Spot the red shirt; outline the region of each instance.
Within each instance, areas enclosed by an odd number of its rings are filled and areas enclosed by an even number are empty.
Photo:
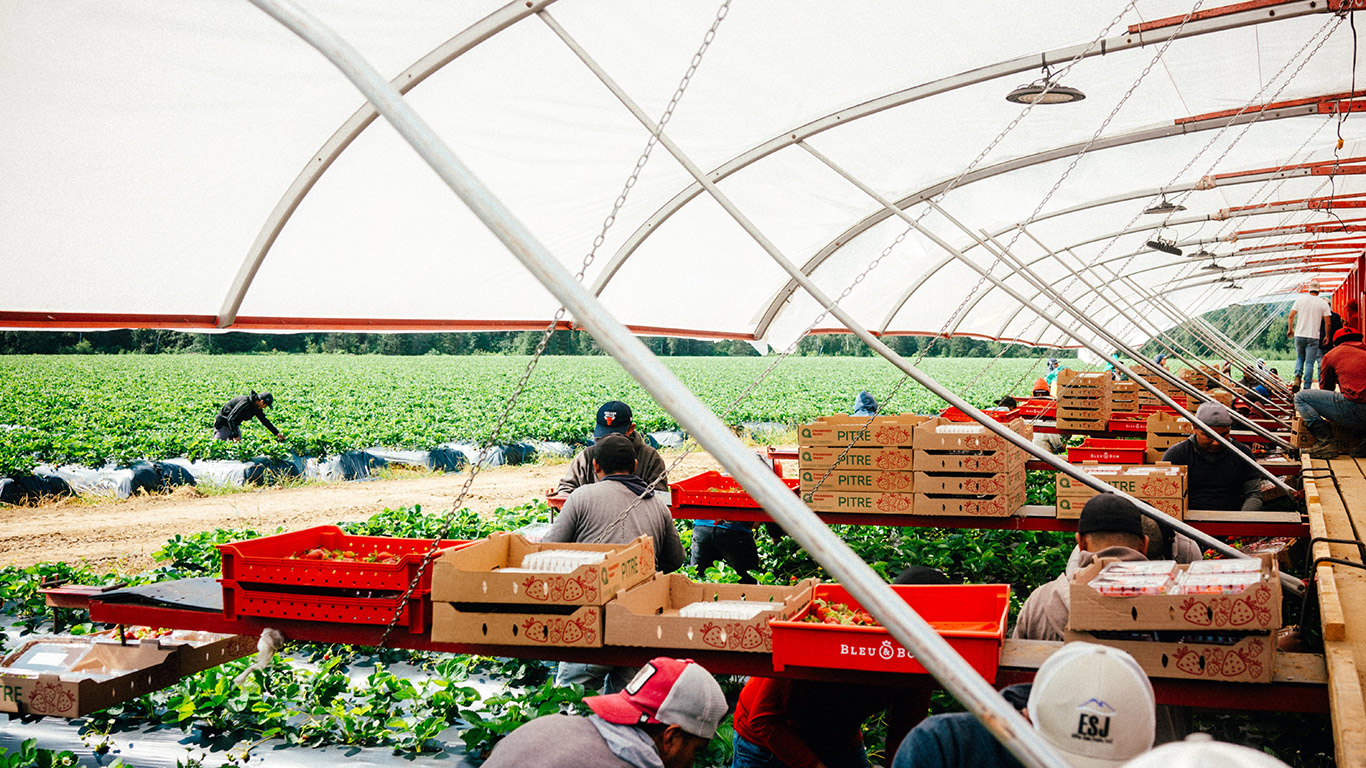
[[[740,693],[733,722],[736,733],[751,742],[767,749],[789,768],[814,768],[826,754],[862,743],[861,725],[870,716],[885,709],[892,703],[895,689],[883,687],[752,677]]]
[[[1323,356],[1321,364],[1321,388],[1327,390],[1338,389],[1346,399],[1353,402],[1366,404],[1366,343],[1356,341],[1339,344]]]

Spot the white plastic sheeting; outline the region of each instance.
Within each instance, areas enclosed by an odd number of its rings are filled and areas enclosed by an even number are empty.
[[[1339,265],[1304,259],[1327,251],[1291,247],[1274,267],[1243,247],[1304,242],[1304,234],[1228,241],[1246,230],[1334,220],[1306,204],[1222,219],[1228,208],[1366,193],[1358,175],[1310,175],[1304,164],[1342,159],[1366,155],[1361,118],[1330,114],[1352,86],[1353,33],[1330,1],[1203,5],[1168,48],[1163,45],[1192,6],[1167,0],[940,5],[886,1],[851,4],[735,4],[728,12],[666,131],[786,256],[837,296],[907,227],[798,144],[798,138],[906,210],[968,259],[993,263],[974,237],[990,232],[1090,316],[1136,342],[1181,319],[1153,308],[1154,293],[1191,315],[1238,300],[1295,290],[1311,273],[1334,285]],[[332,159],[322,148],[364,102],[319,55],[244,1],[54,5],[36,0],[0,0],[0,96],[9,108],[0,135],[0,328],[180,327],[245,329],[438,330],[538,327],[554,315],[555,303],[381,120],[373,123]],[[594,0],[525,3],[302,1],[398,82],[422,80],[407,96],[459,155],[564,263],[577,270],[649,135],[535,14],[551,14],[651,116],[661,114],[717,13],[712,3],[637,3]],[[585,277],[617,317],[641,333],[736,337],[784,346],[810,327],[820,310],[664,150],[657,146]],[[842,302],[860,322],[883,333],[952,333],[1071,346],[1070,337],[988,285],[971,298],[978,276],[933,241],[913,232]],[[1160,234],[1181,244],[1204,242],[1249,276],[1236,292],[1208,282],[1197,261],[1145,249],[1164,217],[1140,214],[1164,187],[1183,206]],[[1003,98],[1012,87],[1037,78],[1043,57],[1085,101],[1025,110]],[[1241,184],[1228,177],[1193,192],[1201,178],[1284,167],[1294,176]],[[966,232],[922,202],[963,175],[941,202]],[[994,271],[1031,299],[1039,293],[1005,266]],[[1069,68],[1068,61],[1099,38],[1089,55]],[[1214,114],[1249,107],[1238,120]],[[284,224],[271,243],[273,211]],[[242,267],[263,256],[255,276]]]

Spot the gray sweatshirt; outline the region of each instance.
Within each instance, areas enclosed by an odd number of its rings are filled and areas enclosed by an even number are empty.
[[[625,544],[644,534],[652,537],[656,556],[656,570],[662,573],[672,572],[682,565],[686,558],[669,509],[657,495],[641,500],[613,531],[612,526],[622,512],[635,503],[637,496],[627,485],[617,482],[597,482],[591,485],[580,486],[572,492],[550,529],[542,538],[543,542]]]

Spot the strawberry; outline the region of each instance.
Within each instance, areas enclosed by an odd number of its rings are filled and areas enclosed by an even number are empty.
[[[1233,601],[1229,616],[1229,623],[1234,626],[1240,626],[1253,621],[1256,617],[1256,613],[1252,607],[1243,600]]]
[[[1245,661],[1242,657],[1235,653],[1231,652],[1225,655],[1221,669],[1222,674],[1227,677],[1235,677],[1244,673],[1247,669],[1247,665]]]
[[[1199,653],[1183,646],[1176,651],[1176,667],[1180,670],[1192,676],[1199,676],[1203,674],[1202,663],[1201,657]]]
[[[584,590],[582,584],[576,579],[569,579],[564,583],[562,598],[566,601],[574,601],[583,598]]]
[[[1212,618],[1209,611],[1204,603],[1193,598],[1188,598],[1181,606],[1184,610],[1183,618],[1190,623],[1203,626],[1208,626],[1211,622]]]
[[[563,643],[570,644],[580,642],[583,638],[583,629],[577,622],[567,622],[564,626],[562,637]]]
[[[549,593],[543,580],[538,577],[530,576],[522,585],[524,588],[526,596],[535,600],[544,601],[548,599]]]

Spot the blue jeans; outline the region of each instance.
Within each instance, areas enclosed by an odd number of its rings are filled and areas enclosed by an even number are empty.
[[[564,686],[573,683],[579,684],[593,692],[600,692],[605,695],[616,693],[624,689],[635,676],[639,668],[566,662],[560,662],[556,674],[555,685]]]
[[[1293,375],[1297,378],[1303,377],[1303,388],[1309,388],[1315,378],[1315,364],[1319,361],[1321,354],[1320,340],[1316,338],[1295,336],[1296,361]]]
[[[730,768],[787,768],[770,750],[745,739],[736,732],[733,741],[733,760]],[[870,768],[862,743],[837,753],[819,756],[828,768]]]
[[[1366,404],[1357,403],[1347,400],[1340,392],[1320,389],[1304,389],[1295,395],[1294,404],[1307,429],[1319,439],[1328,439],[1331,435],[1326,422],[1357,432],[1366,432]]]

